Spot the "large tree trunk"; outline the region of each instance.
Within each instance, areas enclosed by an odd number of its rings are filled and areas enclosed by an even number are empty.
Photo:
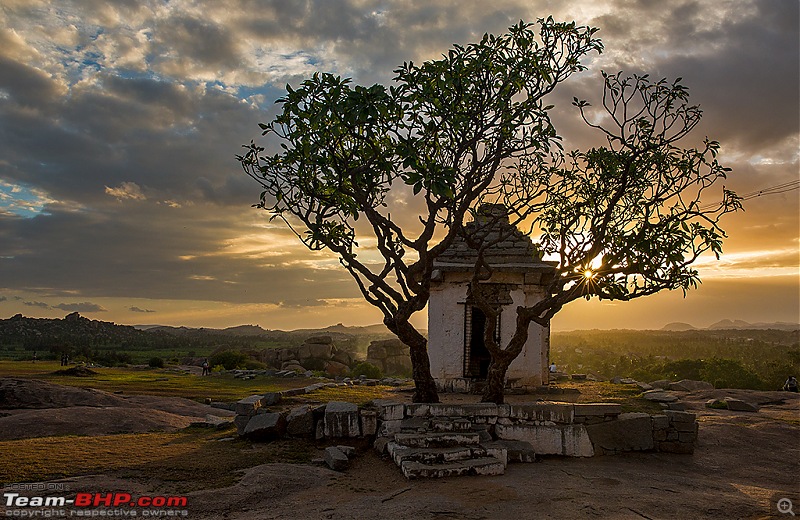
[[[427,339],[423,336],[411,325],[407,321],[399,323],[384,320],[384,322],[391,331],[396,334],[403,343],[409,346],[412,365],[413,376],[415,383],[415,392],[412,399],[414,403],[439,403],[439,398],[435,382],[430,371],[430,364],[427,349]]]
[[[512,359],[506,360],[501,360],[493,359],[489,366],[484,391],[482,397],[481,402],[488,402],[498,404],[504,404],[504,390],[506,373]]]

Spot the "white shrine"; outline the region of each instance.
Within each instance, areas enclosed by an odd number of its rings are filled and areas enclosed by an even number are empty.
[[[437,258],[434,264],[428,309],[428,350],[432,375],[441,391],[467,392],[473,390],[476,383],[485,380],[491,357],[483,342],[485,317],[478,307],[471,305],[468,290],[478,253],[468,246],[463,237],[457,237],[451,246]],[[465,224],[465,233],[470,234],[477,231],[496,244],[486,250],[485,257],[493,272],[489,279],[480,283],[495,284],[496,303],[502,306],[496,338],[502,348],[508,343],[516,327],[516,308],[521,305],[531,306],[544,297],[547,283],[551,280],[554,272],[554,263],[544,262],[529,237],[510,224],[505,206],[485,203],[479,210],[477,220]],[[531,322],[527,341],[521,353],[508,367],[506,387],[532,387],[549,384],[549,328]]]

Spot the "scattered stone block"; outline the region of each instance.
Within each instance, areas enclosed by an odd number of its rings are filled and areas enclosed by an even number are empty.
[[[233,420],[234,425],[236,425],[238,435],[243,435],[246,427],[251,417],[252,416],[246,415],[236,415]]]
[[[313,413],[308,406],[300,406],[292,409],[287,416],[286,434],[290,436],[303,437],[310,437],[314,432],[314,422]]]
[[[239,415],[251,415],[255,414],[258,409],[262,406],[263,395],[253,395],[242,399],[237,402],[235,406],[235,412]]]
[[[278,413],[268,413],[266,414],[261,414],[251,417],[246,426],[243,435],[254,440],[266,440],[279,438],[284,435],[286,427],[286,422],[284,417]]]
[[[337,447],[326,447],[324,454],[324,459],[326,464],[332,469],[336,471],[343,471],[347,469],[349,465],[349,458]]]
[[[346,437],[357,437],[361,435],[360,426],[360,418],[358,408],[355,404],[351,403],[336,401],[330,401],[325,408],[324,425],[324,431],[325,437],[331,438]]]
[[[666,380],[659,380],[651,382],[650,381],[650,385],[655,389],[659,389],[663,390],[667,389],[671,382],[672,381]]]
[[[364,410],[360,410],[361,428],[361,434],[365,436],[371,436],[376,434],[377,430],[377,413],[373,410]]]
[[[280,402],[282,397],[280,392],[271,392],[263,395],[261,402],[261,406],[271,406],[276,405]]]
[[[355,447],[343,445],[337,445],[336,448],[338,449],[348,457],[348,459],[352,457],[355,453]]]
[[[386,453],[387,447],[390,441],[390,437],[380,436],[382,437],[377,437],[373,445],[378,454],[382,455]]]

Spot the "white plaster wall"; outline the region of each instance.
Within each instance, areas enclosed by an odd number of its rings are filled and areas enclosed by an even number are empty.
[[[549,338],[549,330],[534,323],[530,323],[528,338],[522,352],[510,365],[507,374],[508,379],[513,380],[514,386],[538,386],[547,381],[543,378],[547,365],[547,358],[545,338]],[[529,285],[522,289],[512,291],[511,296],[514,303],[503,310],[501,335],[504,347],[510,340],[516,327],[516,307],[520,305],[530,306],[542,299],[542,293]]]
[[[464,304],[468,288],[466,281],[448,281],[432,287],[428,307],[428,350],[432,376],[438,380],[446,380],[463,377],[464,349]],[[506,376],[516,386],[538,386],[547,383],[549,328],[544,328],[531,322],[527,341],[523,350],[510,366]],[[521,284],[520,288],[511,292],[512,304],[505,307],[501,315],[501,343],[504,348],[513,336],[516,325],[516,307],[520,305],[531,306],[544,296],[536,286],[526,285],[524,291]],[[522,281],[518,278],[512,281]]]
[[[464,346],[464,304],[458,304],[466,299],[468,284],[464,283],[457,284],[445,283],[436,287],[432,287],[428,307],[428,350],[432,376],[437,379],[463,378]]]

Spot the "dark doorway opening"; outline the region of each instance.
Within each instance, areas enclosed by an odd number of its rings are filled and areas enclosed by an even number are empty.
[[[486,324],[486,316],[479,308],[469,305],[465,305],[465,337],[464,376],[469,378],[486,379],[491,360],[491,356],[484,342],[484,336]],[[495,340],[499,341],[500,335],[499,322],[495,332]]]

